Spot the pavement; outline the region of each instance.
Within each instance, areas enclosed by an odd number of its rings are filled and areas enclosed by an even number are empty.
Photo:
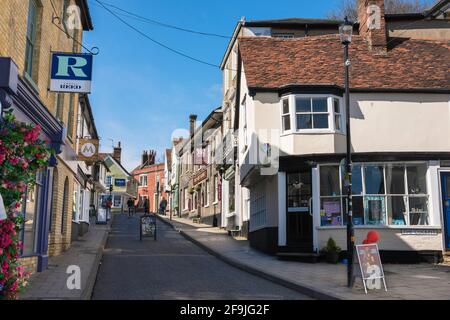
[[[89,232],[72,243],[71,247],[61,255],[54,257],[50,257],[48,268],[44,272],[32,274],[29,285],[20,296],[20,300],[90,300],[97,272],[110,228],[110,223],[107,225],[102,225],[90,224]],[[81,285],[79,289],[70,290],[67,285],[68,279],[71,274],[67,273],[69,266],[78,266],[80,271],[81,278],[80,281]]]
[[[170,226],[157,220],[157,240],[150,238],[139,239],[139,215],[128,217],[120,214],[115,216],[99,270],[92,297],[93,300],[220,300],[240,300],[244,299],[259,300],[308,300],[308,297],[298,292],[235,268],[211,255],[190,241],[186,239]]]
[[[292,261],[282,261],[273,256],[265,254],[250,247],[248,241],[238,241],[231,237],[223,230],[206,225],[198,224],[186,219],[174,217],[171,222],[167,216],[158,216],[162,221],[169,225],[183,236],[223,261],[235,267],[317,299],[370,300],[450,300],[450,267],[441,265],[421,264],[404,265],[396,264],[387,264],[383,266],[385,272],[388,291],[380,290],[374,290],[365,295],[361,278],[357,278],[353,290],[346,287],[346,265],[341,264],[335,265],[324,263],[311,264]]]

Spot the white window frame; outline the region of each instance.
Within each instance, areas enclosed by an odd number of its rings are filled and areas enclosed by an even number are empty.
[[[205,200],[204,207],[209,207],[210,203],[210,180],[208,180],[210,179],[206,180],[205,185]]]
[[[408,189],[407,172],[407,166],[423,165],[427,165],[427,173],[429,170],[429,163],[425,161],[389,161],[387,162],[356,162],[352,165],[359,165],[361,169],[362,189],[362,194],[353,195],[353,197],[362,197],[364,202],[365,197],[375,196],[384,198],[384,204],[385,208],[384,215],[385,224],[372,225],[365,223],[362,225],[355,225],[355,228],[383,228],[402,229],[433,228],[438,226],[433,219],[431,204],[431,188],[427,181],[426,186],[427,190],[427,194],[410,194]],[[366,166],[383,166],[384,192],[383,194],[366,194],[365,171]],[[386,169],[387,165],[395,165],[404,167],[405,194],[394,194],[388,193],[386,175]],[[409,200],[412,197],[423,198],[427,198],[428,225],[411,225],[410,220],[410,214],[411,216]],[[405,225],[401,225],[389,224],[389,213],[387,203],[388,196],[404,197],[406,214],[405,219]],[[321,168],[328,166],[339,166],[341,195],[341,216],[342,224],[344,221],[344,208],[346,197],[344,187],[342,183],[342,179],[344,172],[343,168],[336,163],[324,163],[319,165],[319,182],[320,180]],[[320,221],[318,229],[332,229],[338,227],[344,228],[346,225],[336,226],[322,226]],[[319,193],[319,204],[322,198],[334,198],[330,196],[323,196]],[[319,213],[321,205],[319,205]],[[366,219],[365,214],[363,219]]]
[[[292,94],[281,97],[280,101],[280,126],[282,134],[280,135],[293,134],[312,134],[335,133],[345,134],[345,128],[343,119],[345,118],[345,111],[343,107],[343,98],[332,94]],[[313,128],[309,129],[297,129],[297,114],[328,114],[328,128],[323,128],[317,129]],[[312,99],[323,98],[327,98],[327,112],[296,112],[296,98],[308,98]],[[287,99],[289,100],[290,123],[291,127],[290,130],[284,130],[283,117],[288,114],[283,113],[283,101]],[[338,99],[340,107],[341,130],[336,130],[335,120],[334,99]]]
[[[139,187],[148,187],[148,178],[147,174],[141,174],[139,177]],[[145,184],[143,183],[144,181],[145,183]]]

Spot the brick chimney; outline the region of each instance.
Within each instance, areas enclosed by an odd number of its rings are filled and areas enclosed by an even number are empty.
[[[358,18],[360,26],[359,29],[359,33],[363,38],[367,40],[370,50],[376,53],[383,54],[387,52],[387,33],[385,17],[385,9],[384,0],[358,0]]]
[[[118,142],[118,146],[116,147],[114,147],[113,152],[113,157],[117,162],[121,163],[121,153],[122,151],[121,146],[121,142]]]
[[[148,154],[148,165],[154,165],[156,161],[156,151],[154,150],[150,150]]]
[[[148,161],[148,155],[147,151],[143,151],[142,157],[141,159],[141,163],[142,165],[146,165],[146,164]]]

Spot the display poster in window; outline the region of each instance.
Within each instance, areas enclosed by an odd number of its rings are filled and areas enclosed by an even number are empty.
[[[384,201],[384,197],[381,197],[375,196],[373,197],[366,197],[365,200],[365,207],[366,223],[370,225],[376,225],[385,224],[384,218],[385,206]]]
[[[326,225],[331,226],[339,226],[342,224],[341,217],[341,205],[339,200],[332,200],[328,201],[324,201],[323,204],[323,208],[321,212],[321,223],[324,227]]]
[[[386,281],[379,252],[378,245],[376,244],[365,244],[361,245],[356,245],[356,250],[360,267],[361,275],[366,295],[369,290],[382,290],[382,281],[384,286],[385,291],[387,291]]]

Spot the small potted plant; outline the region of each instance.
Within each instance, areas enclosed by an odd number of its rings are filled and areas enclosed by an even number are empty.
[[[341,251],[341,248],[337,246],[337,245],[334,239],[330,237],[328,241],[327,240],[327,245],[320,251],[326,256],[326,260],[328,263],[337,264],[339,260],[339,255]]]

